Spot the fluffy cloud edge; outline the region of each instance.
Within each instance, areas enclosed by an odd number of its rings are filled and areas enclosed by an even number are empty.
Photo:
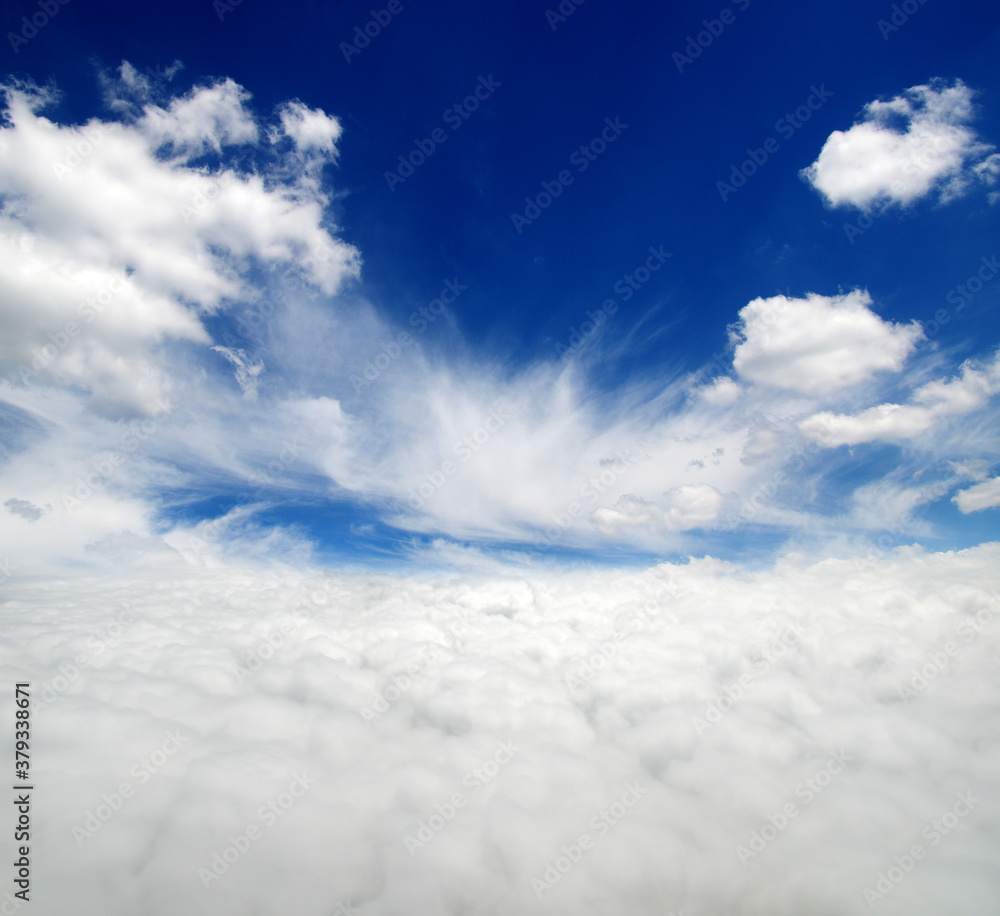
[[[888,101],[868,102],[859,121],[846,131],[835,130],[826,141],[817,159],[799,174],[820,193],[830,206],[851,206],[866,212],[878,204],[906,206],[935,192],[942,203],[961,196],[976,182],[992,183],[995,179],[993,147],[979,140],[969,124],[974,114],[972,91],[959,79],[950,85],[938,79],[927,85],[914,86]]]

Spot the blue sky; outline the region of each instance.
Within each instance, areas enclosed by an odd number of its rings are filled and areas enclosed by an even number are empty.
[[[0,673],[27,693],[36,785],[33,902],[39,912],[93,914],[349,913],[632,914],[997,914],[998,797],[1000,772],[983,737],[999,732],[996,684],[1000,486],[1000,12],[995,4],[910,0],[821,4],[714,0],[711,4],[315,2],[19,0],[0,9],[0,639]]]
[[[183,551],[199,545],[381,563],[586,557],[619,561],[709,554],[752,562],[784,550],[862,553],[919,541],[938,548],[969,546],[996,536],[998,283],[993,283],[1000,184],[1000,34],[995,7],[982,3],[841,4],[832,8],[750,2],[657,7],[491,4],[436,9],[403,0],[372,12],[371,4],[265,4],[79,5],[71,0],[50,17],[41,6],[6,7],[2,16],[9,113],[0,154],[6,258],[2,408],[6,463],[0,473],[10,544],[73,562],[131,539]],[[117,270],[129,289],[40,372],[20,370]],[[64,498],[113,454],[124,459],[78,504]],[[95,129],[93,153],[71,158]]]

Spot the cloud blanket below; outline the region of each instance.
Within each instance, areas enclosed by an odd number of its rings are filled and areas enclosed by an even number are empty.
[[[998,788],[1000,784],[999,544],[935,555],[909,547],[863,561],[785,559],[756,573],[708,558],[645,570],[385,575],[171,568],[54,581],[15,573],[5,586],[0,665],[5,682],[31,681],[33,700],[33,905],[37,912],[91,914],[372,914],[745,914],[993,914],[1000,911]],[[6,730],[4,759],[14,759]],[[14,852],[5,830],[3,855]]]

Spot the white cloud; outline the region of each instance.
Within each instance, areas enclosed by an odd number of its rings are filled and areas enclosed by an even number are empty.
[[[958,492],[952,499],[963,514],[967,514],[989,508],[1000,506],[1000,477],[995,477]]]
[[[260,360],[253,360],[249,358],[244,350],[240,348],[229,348],[216,345],[213,350],[218,352],[234,366],[236,380],[246,399],[251,400],[256,400],[261,375],[264,371],[264,363]]]
[[[910,479],[905,483],[901,483],[890,476],[857,487],[852,495],[850,519],[865,530],[874,533],[889,532],[893,535],[892,543],[907,541],[932,533],[932,529],[920,516],[918,510],[923,506],[943,498],[953,487],[955,480],[934,474],[922,476],[918,481]]]
[[[295,101],[285,104],[280,113],[281,125],[285,134],[291,137],[299,151],[320,150],[329,153],[335,153],[337,140],[341,137],[342,128],[338,120],[327,115],[321,109],[310,109],[300,102]]]
[[[83,572],[67,578],[15,570],[0,610],[0,667],[11,682],[30,680],[34,719],[45,750],[31,758],[36,784],[32,854],[46,864],[44,881],[36,872],[32,902],[40,912],[111,916],[286,912],[331,916],[353,904],[360,916],[400,913],[588,914],[743,913],[747,916],[871,912],[862,892],[918,841],[928,853],[881,904],[888,912],[924,916],[950,911],[961,874],[963,913],[994,913],[1000,816],[989,802],[1000,790],[1000,773],[982,739],[1000,702],[993,651],[1000,606],[995,590],[1000,547],[937,554],[903,549],[870,561],[781,559],[773,569],[753,571],[709,558],[637,571],[390,575],[229,567],[197,571],[158,553],[111,573]],[[539,898],[532,883],[585,832],[595,845]],[[934,849],[920,833],[970,790],[979,802]],[[628,783],[643,790],[639,802],[616,808]],[[744,867],[738,847],[757,853]],[[15,862],[10,834],[2,852]]]
[[[960,377],[949,380],[938,380],[923,385],[914,392],[911,403],[904,405],[888,403],[869,408],[855,415],[820,412],[800,422],[799,427],[805,435],[822,440],[827,447],[881,440],[906,440],[922,435],[947,417],[973,412],[982,409],[1000,389],[1000,352],[988,365],[981,366],[971,360],[962,365]]]
[[[965,193],[972,177],[990,178],[992,173],[987,156],[994,148],[979,141],[969,124],[973,117],[972,93],[960,80],[950,87],[939,82],[914,87],[886,102],[876,101],[865,106],[863,118],[847,131],[833,131],[815,162],[801,173],[833,206],[850,205],[866,211],[879,202],[907,205],[935,191],[943,201]]]
[[[898,372],[923,333],[917,323],[907,325],[884,321],[870,309],[872,299],[866,291],[855,290],[847,294],[831,297],[810,293],[803,300],[779,296],[755,299],[739,311],[740,321],[731,333],[731,340],[737,343],[732,363],[740,376],[747,381],[819,397],[870,379],[878,372]]]
[[[709,525],[717,519],[726,499],[713,487],[704,483],[673,488],[666,495],[666,508],[658,504],[629,495],[621,497],[613,508],[601,508],[594,511],[591,521],[603,534],[618,535],[622,529],[639,528],[655,533],[662,530],[673,531],[684,531]]]
[[[981,482],[987,479],[989,475],[990,462],[982,459],[953,461],[949,463],[952,470],[961,478],[966,478],[977,482]]]
[[[251,487],[253,504],[221,540],[261,540],[253,518],[279,500],[347,500],[395,529],[474,543],[455,548],[473,551],[503,541],[519,547],[685,551],[690,531],[716,529],[722,506],[753,506],[752,519],[786,534],[838,524],[829,512],[817,519],[810,506],[824,474],[801,436],[819,409],[847,417],[882,398],[883,375],[901,372],[920,335],[919,326],[881,320],[865,292],[756,299],[743,308],[733,332],[734,366],[715,361],[708,384],[695,385],[689,366],[660,366],[605,394],[587,373],[624,353],[611,338],[577,357],[511,366],[465,346],[451,317],[443,314],[430,333],[392,350],[400,329],[345,282],[358,274],[360,255],[325,229],[331,192],[321,168],[335,156],[335,119],[297,103],[277,107],[276,124],[259,126],[273,141],[253,148],[253,170],[232,163],[247,150],[227,143],[258,123],[243,92],[224,83],[175,101],[147,98],[170,87],[124,71],[115,96],[134,95],[118,119],[68,127],[42,118],[43,94],[22,88],[7,91],[11,118],[0,130],[0,251],[0,278],[9,294],[0,301],[3,417],[31,432],[5,441],[1,499],[53,507],[35,522],[7,512],[0,547],[79,562],[91,545],[121,536],[164,537],[171,494],[246,496]],[[97,473],[98,490],[71,512],[68,499],[144,416],[156,421],[156,434],[143,439],[109,479]],[[990,449],[985,432],[977,449],[943,450],[938,460],[984,460]],[[273,544],[289,554],[308,549],[305,535],[287,530]],[[185,159],[187,149],[215,147],[222,146],[217,167]],[[935,401],[928,386],[922,411],[961,400],[953,387]],[[162,140],[171,123],[179,134],[176,145]],[[441,280],[462,290],[462,277]]]
[[[693,394],[712,406],[719,407],[729,407],[738,400],[742,393],[741,386],[729,377],[719,377],[714,379],[708,384],[694,390]]]
[[[253,117],[243,106],[249,95],[229,80],[214,86],[198,88],[164,108],[149,104],[134,124],[93,119],[82,126],[60,126],[38,114],[52,97],[31,88],[6,86],[7,122],[0,129],[0,194],[6,205],[0,217],[0,279],[6,291],[0,309],[6,332],[0,344],[0,369],[7,378],[34,383],[79,385],[89,390],[105,410],[147,412],[173,388],[167,345],[172,342],[210,343],[202,318],[258,295],[240,275],[247,259],[277,264],[297,262],[308,279],[329,294],[359,271],[357,250],[335,239],[321,226],[325,196],[223,167],[212,172],[189,161],[209,149],[221,151],[253,141],[258,133]],[[171,151],[168,159],[156,154],[161,148]]]
[[[212,86],[195,88],[184,97],[173,100],[166,109],[149,104],[136,126],[154,149],[169,147],[175,156],[185,160],[199,156],[211,149],[218,153],[226,146],[246,144],[257,140],[258,130],[256,123],[245,107],[251,95],[231,79],[227,79]]]

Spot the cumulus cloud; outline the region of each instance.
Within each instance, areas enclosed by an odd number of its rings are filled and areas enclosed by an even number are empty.
[[[728,377],[719,377],[714,379],[708,384],[694,390],[695,396],[699,397],[712,406],[727,407],[736,402],[742,393],[742,389],[737,382]]]
[[[800,173],[834,206],[850,205],[865,211],[880,203],[907,205],[934,192],[943,202],[963,194],[977,178],[988,182],[996,177],[992,147],[980,141],[970,125],[974,115],[973,92],[958,79],[951,87],[940,81],[913,87],[888,101],[875,101],[865,105],[862,118],[846,131],[834,131],[826,141],[816,161]]]
[[[644,528],[654,532],[658,530],[684,531],[709,525],[717,518],[724,504],[724,497],[713,487],[704,483],[673,488],[666,495],[666,507],[629,495],[624,496],[611,508],[600,508],[593,513],[592,522],[603,533],[614,534],[625,528]]]
[[[377,520],[405,539],[412,531],[471,554],[498,541],[513,550],[632,548],[686,554],[692,539],[716,532],[723,506],[753,506],[742,516],[786,534],[832,525],[847,515],[813,514],[811,499],[826,482],[814,448],[816,416],[851,417],[886,400],[887,376],[900,388],[920,327],[880,319],[867,292],[754,299],[741,310],[731,335],[733,360],[718,358],[707,372],[677,362],[633,377],[609,395],[592,376],[597,350],[510,366],[482,350],[472,355],[449,316],[405,347],[393,346],[401,328],[349,281],[360,274],[360,253],[335,235],[328,207],[334,195],[323,167],[336,157],[339,121],[298,101],[278,106],[270,122],[255,115],[247,91],[224,80],[174,96],[171,79],[123,67],[107,91],[117,117],[66,126],[44,117],[52,95],[26,86],[7,87],[7,121],[0,129],[0,279],[7,291],[0,308],[7,334],[0,338],[0,421],[4,423],[2,499],[53,507],[36,521],[10,512],[0,530],[0,551],[25,549],[79,563],[95,545],[184,533],[185,501],[232,499],[245,515],[220,523],[228,538],[257,543],[267,536],[252,518],[294,498],[316,504],[348,502],[370,516],[355,528],[361,538]],[[939,461],[986,460],[991,440],[985,426],[976,449],[939,449]],[[291,555],[308,554],[306,535],[289,528],[274,537],[271,547]],[[612,337],[595,343],[606,365],[626,352]],[[959,401],[957,388],[934,399],[930,386],[920,411]],[[859,481],[840,480],[836,494],[847,505]],[[441,280],[456,297],[465,287],[460,277]]]
[[[284,134],[291,138],[299,151],[308,151],[316,149],[332,154],[336,152],[336,143],[342,132],[342,127],[337,119],[329,116],[320,109],[310,109],[300,102],[295,101],[286,104],[280,112],[281,126]]]
[[[735,345],[733,365],[741,377],[748,381],[818,397],[867,380],[879,372],[898,372],[923,335],[918,323],[904,324],[885,321],[871,310],[872,300],[867,291],[855,290],[847,294],[831,297],[810,293],[803,299],[790,298],[782,295],[754,300],[740,310],[738,324],[730,333]]]
[[[911,439],[923,434],[947,417],[965,414],[982,409],[1000,389],[1000,352],[989,363],[982,366],[971,360],[962,365],[959,377],[949,380],[937,380],[919,387],[914,393],[910,403],[904,405],[889,403],[877,405],[854,415],[820,412],[800,422],[799,427],[805,435],[821,440],[829,447],[881,440],[900,440]]]
[[[230,78],[211,86],[194,89],[182,98],[174,99],[166,109],[148,104],[136,127],[154,149],[169,147],[174,154],[186,160],[202,154],[211,149],[219,154],[224,146],[252,143],[258,138],[258,127],[244,104],[250,99],[249,93]]]
[[[213,171],[194,163],[209,149],[221,154],[253,142],[259,133],[244,90],[230,80],[198,88],[162,107],[148,102],[137,119],[121,121],[91,120],[79,126],[58,125],[41,115],[53,96],[29,86],[5,86],[5,121],[0,131],[0,280],[7,291],[0,308],[6,332],[0,345],[0,372],[22,383],[50,382],[82,386],[108,411],[147,412],[171,390],[170,343],[210,344],[203,318],[260,296],[243,277],[251,263],[300,264],[308,280],[330,294],[358,272],[359,253],[321,227],[326,196],[283,182],[270,182],[223,165]]]
[[[993,658],[1000,605],[997,544],[955,553],[931,554],[909,549],[862,561],[785,559],[754,573],[710,558],[634,571],[394,575],[328,573],[312,569],[185,568],[160,556],[116,574],[35,577],[20,570],[5,584],[0,667],[9,683],[29,680],[39,748],[33,756],[33,855],[46,866],[31,899],[40,910],[109,916],[283,912],[385,916],[399,913],[586,914],[743,913],[752,916],[868,912],[880,878],[918,842],[925,853],[876,903],[884,913],[930,916],[952,908],[960,875],[963,913],[996,912],[1000,817],[989,801],[1000,789],[1000,775],[982,738],[997,726],[998,691]],[[10,833],[0,841],[14,862]],[[10,731],[1,742],[13,760]]]
[[[963,514],[967,514],[989,508],[1000,506],[1000,478],[995,477],[958,492],[952,499]]]

